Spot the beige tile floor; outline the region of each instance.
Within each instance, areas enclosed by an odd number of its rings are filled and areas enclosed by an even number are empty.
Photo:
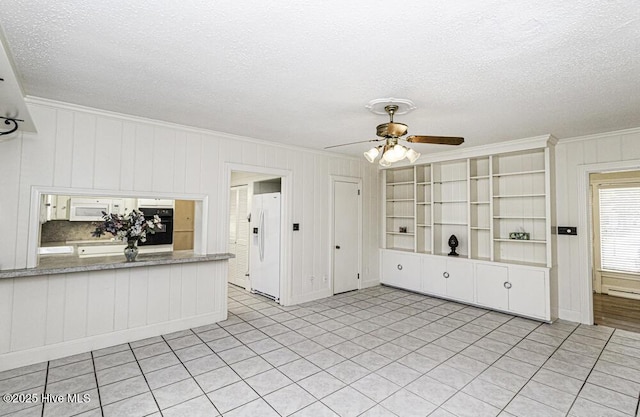
[[[229,286],[229,320],[218,323],[0,373],[0,393],[87,394],[88,402],[65,403],[0,403],[0,416],[183,416],[187,417],[208,416],[378,416],[637,416],[640,387],[640,334],[561,321],[551,325],[382,286],[327,298],[299,306],[284,308],[266,299]]]

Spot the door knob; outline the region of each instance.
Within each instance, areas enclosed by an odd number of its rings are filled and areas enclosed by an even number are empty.
[[[336,249],[340,249],[340,246],[338,245],[335,246]]]

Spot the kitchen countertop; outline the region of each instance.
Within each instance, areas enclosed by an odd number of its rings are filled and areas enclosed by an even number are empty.
[[[75,255],[63,255],[41,256],[39,266],[35,268],[8,270],[0,271],[0,279],[6,279],[23,277],[91,271],[119,269],[163,265],[227,260],[236,256],[230,253],[205,254],[201,255],[195,254],[191,251],[174,251],[176,252],[139,254],[135,262],[126,262],[123,256],[116,259],[112,256],[104,256],[88,258],[80,258]]]

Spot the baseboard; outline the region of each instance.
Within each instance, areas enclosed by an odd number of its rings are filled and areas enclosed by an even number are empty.
[[[580,323],[581,321],[581,313],[578,311],[569,310],[563,309],[559,309],[558,312],[558,317],[559,319],[573,322],[577,322]]]
[[[372,287],[380,285],[380,281],[378,280],[373,280],[371,281],[363,281],[361,284],[361,289],[369,288]]]
[[[295,305],[317,300],[323,298],[329,297],[333,295],[330,289],[325,289],[311,293],[298,296],[293,296],[291,299],[291,305]]]
[[[225,320],[228,312],[224,310],[172,321],[160,323],[92,336],[20,351],[10,352],[0,355],[0,372],[3,371],[37,363],[62,358],[68,356],[121,344],[200,326]]]

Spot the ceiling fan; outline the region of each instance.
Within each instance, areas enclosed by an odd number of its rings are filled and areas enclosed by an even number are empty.
[[[384,141],[384,144],[376,146],[363,154],[370,163],[373,163],[380,154],[379,164],[383,166],[389,166],[394,162],[400,161],[406,157],[412,164],[420,157],[420,153],[399,143],[399,141],[405,141],[411,143],[422,143],[452,145],[459,145],[464,142],[464,138],[460,137],[429,136],[413,135],[403,138],[401,137],[408,133],[408,127],[406,124],[394,122],[393,117],[398,110],[399,106],[395,104],[389,104],[384,107],[385,112],[389,115],[390,121],[377,126],[377,135],[381,138],[324,147],[327,149],[360,143]]]

